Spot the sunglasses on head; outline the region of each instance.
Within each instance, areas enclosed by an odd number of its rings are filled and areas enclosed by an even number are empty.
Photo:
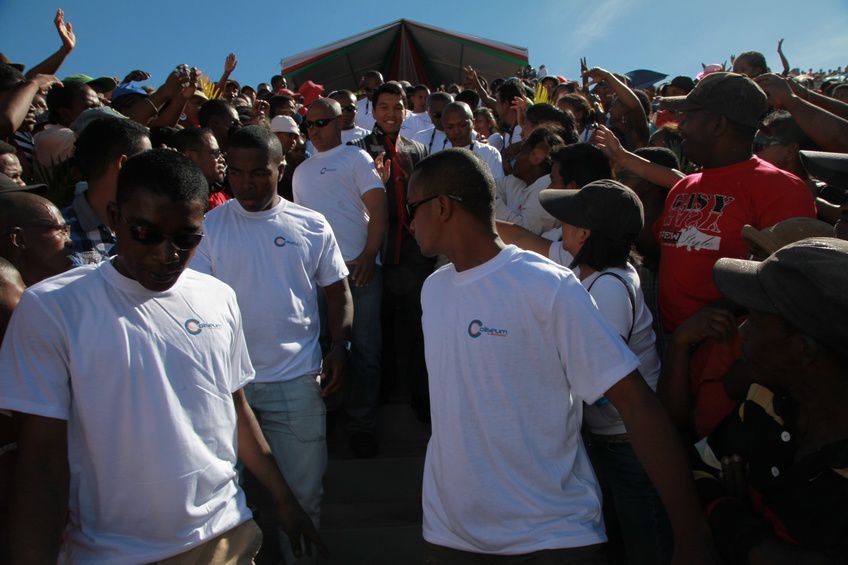
[[[128,225],[130,235],[133,240],[143,245],[152,246],[156,246],[167,240],[176,248],[181,251],[188,251],[198,246],[203,237],[204,233],[186,233],[169,236],[151,228],[130,223],[121,214],[121,219]]]
[[[326,126],[337,118],[339,116],[335,116],[337,117],[318,119],[313,121],[307,119],[303,120],[304,126],[308,129],[313,127],[322,128]]]

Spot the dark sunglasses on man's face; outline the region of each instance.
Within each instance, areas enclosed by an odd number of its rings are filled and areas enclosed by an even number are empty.
[[[779,138],[759,135],[756,135],[753,140],[753,152],[758,153],[771,146],[784,144],[785,142]]]
[[[204,233],[187,233],[168,236],[158,231],[145,226],[141,226],[130,223],[121,215],[122,220],[128,225],[130,234],[133,240],[143,245],[154,246],[161,244],[165,240],[169,241],[174,247],[181,251],[188,251],[198,246],[203,237]]]
[[[313,127],[322,128],[326,126],[337,118],[336,116],[331,118],[327,118],[314,120],[314,121],[306,119],[303,122],[304,126],[308,129]]]
[[[357,109],[355,104],[349,104],[351,105],[344,106],[340,109],[344,112],[351,113],[356,112]]]
[[[432,114],[432,118],[435,119],[441,119],[442,115],[442,112],[433,112]]]
[[[420,206],[437,198],[440,196],[444,196],[455,201],[460,202],[463,200],[461,196],[450,194],[435,194],[415,202],[407,203],[406,205],[407,217],[410,222],[414,219],[416,211]]]

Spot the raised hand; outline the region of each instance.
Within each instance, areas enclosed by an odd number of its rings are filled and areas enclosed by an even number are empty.
[[[142,82],[147,80],[150,78],[150,74],[145,71],[136,69],[129,72],[125,77],[121,83],[138,82]]]
[[[73,50],[76,44],[76,38],[72,28],[72,24],[69,22],[65,22],[63,9],[59,8],[54,19],[54,23],[57,29],[57,31],[62,41],[64,51],[69,51]]]
[[[238,63],[236,55],[233,53],[229,53],[225,60],[224,67],[224,73],[229,74],[233,72],[237,66]]]

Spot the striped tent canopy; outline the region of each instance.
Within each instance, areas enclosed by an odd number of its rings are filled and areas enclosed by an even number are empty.
[[[402,19],[325,46],[285,58],[282,62],[282,73],[294,88],[309,80],[322,84],[328,91],[342,88],[356,90],[363,72],[370,70],[379,70],[386,80],[406,80],[414,85],[423,83],[433,88],[441,84],[462,83],[464,79],[463,67],[470,64],[481,76],[491,80],[498,77],[514,76],[519,68],[528,65],[528,50],[524,48],[443,29],[408,20]]]

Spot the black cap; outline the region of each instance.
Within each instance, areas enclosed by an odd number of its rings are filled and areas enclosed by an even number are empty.
[[[2,194],[25,191],[23,192],[31,192],[42,196],[46,193],[47,185],[43,184],[27,185],[22,187],[15,183],[14,181],[4,174],[0,173],[0,194]]]
[[[608,179],[604,179],[591,182],[578,190],[547,189],[540,192],[539,200],[545,210],[559,220],[574,226],[600,232],[615,240],[635,239],[644,226],[644,214],[642,205],[636,193],[621,183]]]

